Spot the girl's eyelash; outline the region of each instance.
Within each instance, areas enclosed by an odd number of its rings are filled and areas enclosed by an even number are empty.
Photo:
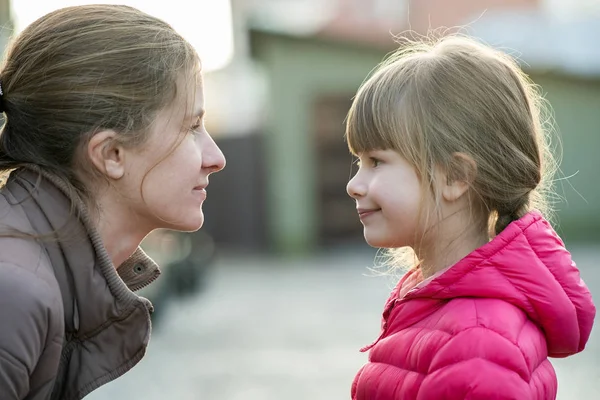
[[[374,157],[368,157],[369,164],[376,167],[377,166],[383,162],[378,158]],[[361,158],[357,158],[352,161],[353,166],[354,165],[356,165],[359,167],[363,164],[360,159]]]
[[[376,167],[380,165],[382,162],[381,160],[375,157],[369,157],[368,159],[369,163],[372,167]],[[353,164],[360,168],[362,164],[363,164],[359,158],[358,158],[354,160],[353,159]]]

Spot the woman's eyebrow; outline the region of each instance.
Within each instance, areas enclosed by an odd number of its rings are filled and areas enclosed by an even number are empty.
[[[193,117],[197,118],[201,118],[203,117],[205,113],[205,109],[201,108],[194,113]]]

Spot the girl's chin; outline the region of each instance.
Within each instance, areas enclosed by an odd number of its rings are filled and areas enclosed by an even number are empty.
[[[364,236],[366,243],[370,246],[374,248],[390,249],[404,247],[408,245],[402,243],[398,243],[398,241],[392,241],[387,238],[377,237],[373,235],[369,235],[366,231]]]
[[[375,231],[366,227],[365,228],[363,232],[364,234],[364,238],[367,244],[372,247],[379,248],[385,247],[384,245],[386,241],[384,237],[381,237],[381,235],[377,235]]]
[[[371,238],[369,238],[365,236],[365,240],[368,245],[375,248],[384,248],[388,246],[385,246],[385,242]]]

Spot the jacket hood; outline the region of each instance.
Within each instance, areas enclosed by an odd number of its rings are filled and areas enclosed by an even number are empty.
[[[554,357],[565,357],[583,350],[591,332],[596,310],[590,293],[564,244],[548,222],[535,210],[511,224],[491,241],[473,252],[423,287],[408,293],[405,298],[422,298],[449,299],[460,297],[495,298],[508,302],[524,311],[530,319],[542,329],[547,341],[548,355]]]

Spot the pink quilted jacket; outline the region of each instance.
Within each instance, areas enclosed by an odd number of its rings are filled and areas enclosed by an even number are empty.
[[[531,212],[509,226],[493,240],[432,279],[424,282],[418,269],[405,275],[393,292],[385,307],[380,338],[362,351],[370,350],[369,361],[358,373],[352,386],[352,400],[463,400],[467,399],[506,400],[555,400],[557,392],[557,378],[548,357],[565,357],[583,350],[590,334],[595,316],[595,308],[590,294],[562,241],[538,212]]]

